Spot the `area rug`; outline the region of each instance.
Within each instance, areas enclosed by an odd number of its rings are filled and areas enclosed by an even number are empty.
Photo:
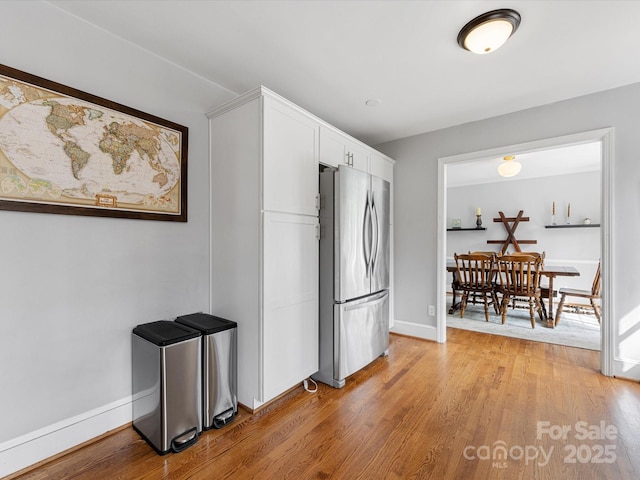
[[[465,318],[460,318],[459,310],[446,318],[447,326],[462,329],[530,340],[593,350],[600,350],[600,327],[595,316],[564,312],[558,326],[554,328],[549,328],[536,316],[536,327],[532,330],[528,310],[510,309],[505,324],[501,324],[501,316],[490,310],[489,322],[485,321],[483,306],[475,305],[470,305],[465,312]]]

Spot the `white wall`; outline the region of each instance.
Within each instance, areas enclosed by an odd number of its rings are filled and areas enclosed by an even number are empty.
[[[494,223],[493,218],[499,218],[499,211],[503,211],[506,217],[515,217],[520,209],[529,222],[520,222],[515,232],[516,240],[537,240],[537,245],[520,244],[522,251],[546,252],[545,263],[575,266],[580,272],[580,277],[559,277],[555,280],[554,289],[565,287],[590,289],[600,255],[600,228],[549,229],[544,226],[551,224],[552,202],[556,203],[556,223],[565,224],[566,204],[571,203],[571,223],[581,223],[585,217],[589,217],[594,225],[600,223],[600,172],[588,172],[571,175],[565,175],[521,180],[516,178],[507,181],[451,188],[447,188],[447,224],[450,228],[452,218],[460,218],[464,228],[475,228],[475,207],[481,207],[484,231],[447,231],[447,258],[453,258],[453,254],[471,251],[500,251],[502,245],[487,244],[487,240],[503,240],[508,237],[502,222]],[[511,244],[507,251],[516,251]]]
[[[0,339],[0,477],[131,420],[131,330],[135,325],[198,311],[209,311],[209,256],[208,123],[205,112],[236,95],[53,7],[45,2],[4,2],[0,2],[2,25],[1,63],[112,100],[189,127],[188,170],[188,223],[179,223],[0,211],[0,309],[2,332]]]
[[[613,322],[615,348],[614,367],[616,375],[640,379],[640,268],[640,251],[635,244],[640,235],[640,171],[638,156],[640,151],[640,83],[603,92],[386,143],[376,147],[396,160],[394,173],[395,191],[395,321],[434,328],[436,318],[427,316],[427,305],[437,303],[438,289],[436,283],[436,241],[438,173],[438,158],[486,150],[610,127],[614,127],[613,189],[612,247],[614,263],[611,267],[614,291],[611,299],[613,318],[604,320]]]

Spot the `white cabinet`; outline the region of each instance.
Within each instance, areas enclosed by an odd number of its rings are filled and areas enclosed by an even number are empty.
[[[238,322],[238,401],[252,411],[298,384],[318,370],[318,253],[316,197],[318,193],[318,141],[319,123],[312,117],[264,88],[258,88],[209,113],[210,123],[211,185],[211,313]]]
[[[264,210],[317,215],[316,195],[318,190],[318,147],[319,125],[312,118],[269,96],[265,96],[263,100],[264,114],[264,133],[263,137],[264,147]]]
[[[264,213],[264,397],[273,398],[318,370],[319,329],[318,318],[319,280],[318,275],[309,272],[317,272],[319,248],[317,233],[318,222],[316,217],[269,212]]]
[[[393,161],[374,151],[372,151],[370,155],[370,168],[369,173],[385,180],[392,184],[393,182]]]
[[[364,171],[393,183],[393,171],[394,161],[371,148],[361,143],[349,136],[325,125],[320,125],[319,160],[320,163],[328,166],[337,167],[341,165],[346,165],[359,170]]]
[[[369,150],[349,137],[330,128],[325,126],[320,126],[320,163],[330,166],[337,167],[342,164],[346,165],[365,172],[369,172]]]

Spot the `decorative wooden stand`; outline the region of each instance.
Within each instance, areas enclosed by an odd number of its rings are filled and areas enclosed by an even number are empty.
[[[520,210],[516,217],[506,217],[502,211],[499,212],[500,218],[492,218],[494,223],[502,222],[507,233],[507,240],[487,240],[487,244],[502,244],[501,253],[505,254],[510,243],[514,246],[516,252],[521,252],[520,244],[537,244],[537,240],[516,240],[515,235],[515,231],[519,223],[529,221],[529,217],[523,217],[523,210]],[[513,222],[512,226],[509,224]]]

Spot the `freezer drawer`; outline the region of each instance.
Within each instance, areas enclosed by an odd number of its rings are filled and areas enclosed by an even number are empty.
[[[389,342],[389,307],[388,292],[384,291],[365,298],[334,305],[334,333],[335,337],[334,354],[334,379],[343,385],[345,378],[362,368],[378,357],[388,352]]]

